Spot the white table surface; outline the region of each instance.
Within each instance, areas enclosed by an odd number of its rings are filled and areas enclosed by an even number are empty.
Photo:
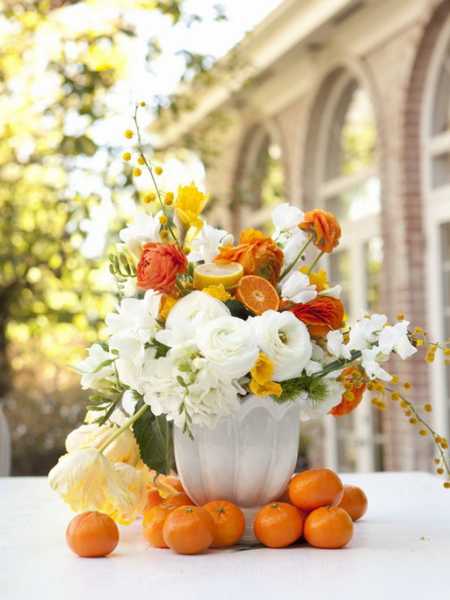
[[[65,528],[72,515],[56,494],[50,490],[45,478],[0,478],[0,600],[131,600],[143,598],[147,600],[230,600],[247,599],[370,600],[450,598],[448,571],[450,564],[450,494],[434,476],[421,473],[343,475],[344,482],[360,484],[369,497],[369,509],[364,519],[356,524],[354,537],[348,548],[340,550],[322,550],[301,546],[278,550],[259,548],[243,551],[214,551],[198,556],[178,556],[169,551],[149,548],[142,536],[140,523],[121,528],[121,539],[115,553],[106,559],[81,559],[72,554],[65,544]]]

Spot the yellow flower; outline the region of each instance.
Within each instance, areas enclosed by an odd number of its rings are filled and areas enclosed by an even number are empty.
[[[308,274],[311,285],[315,285],[318,292],[322,291],[328,288],[329,284],[328,277],[326,271],[322,269],[316,272],[308,273],[308,267],[306,266],[299,269],[303,273]]]
[[[159,317],[160,319],[165,321],[169,315],[170,312],[174,306],[177,302],[177,299],[169,295],[164,295],[162,299],[159,313]]]
[[[115,425],[105,425],[101,426],[94,424],[84,424],[73,431],[67,436],[65,444],[67,452],[70,453],[83,448],[98,448],[119,428]],[[127,429],[110,444],[107,447],[104,452],[104,456],[112,463],[126,463],[133,466],[137,464],[140,456],[139,449],[134,436],[131,430]]]
[[[215,285],[208,286],[202,289],[202,292],[206,293],[215,298],[223,302],[225,302],[231,298],[231,296],[226,290],[223,284]]]
[[[115,474],[118,479],[120,486],[125,493],[110,497],[110,503],[106,509],[109,516],[118,523],[122,525],[128,525],[135,521],[135,519],[143,513],[147,499],[146,474],[144,470],[135,468],[123,463],[116,463],[114,467]]]
[[[197,228],[202,228],[203,223],[199,216],[207,203],[208,197],[198,189],[193,182],[190,186],[179,186],[175,203],[175,210],[178,217],[185,227],[193,226]]]
[[[272,380],[273,376],[274,368],[273,364],[267,355],[263,353],[260,353],[253,368],[251,370],[251,381],[249,387],[252,393],[258,396],[266,396],[270,395],[279,397],[282,392],[282,386]]]

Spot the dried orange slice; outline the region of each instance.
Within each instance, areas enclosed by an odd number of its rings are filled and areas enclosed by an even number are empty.
[[[262,277],[254,275],[248,275],[241,278],[237,287],[235,297],[240,302],[248,309],[255,314],[259,315],[269,309],[278,310],[280,305],[280,299],[274,286],[267,280]]]

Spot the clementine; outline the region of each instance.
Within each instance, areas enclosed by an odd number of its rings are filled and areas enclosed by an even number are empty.
[[[243,534],[245,527],[245,518],[243,513],[240,508],[231,502],[224,500],[216,500],[205,504],[203,508],[212,516],[214,523],[214,531],[212,547],[218,548],[230,546],[238,542]]]
[[[181,492],[168,497],[163,503],[165,505],[169,505],[173,507],[177,507],[189,505],[193,505],[194,504],[187,494],[183,492]]]
[[[151,546],[159,548],[168,548],[163,537],[163,530],[164,524],[169,514],[175,510],[175,507],[163,503],[152,507],[144,512],[143,529],[144,536]]]
[[[361,488],[351,485],[344,485],[344,489],[342,498],[338,505],[339,507],[344,509],[350,516],[353,521],[360,519],[367,511],[368,503],[367,496]]]
[[[162,503],[164,500],[161,496],[158,490],[150,490],[147,494],[147,501],[145,509],[146,510],[152,507]]]
[[[172,511],[167,518],[164,524],[163,531],[163,536],[165,544],[178,554],[197,554],[203,552],[212,544],[214,536],[214,522],[209,512],[203,508],[195,506],[181,506]]]
[[[66,541],[72,551],[80,557],[104,557],[111,553],[117,546],[119,539],[119,531],[117,525],[108,515],[94,511],[89,511],[78,515],[71,520],[66,531]]]
[[[310,511],[323,506],[338,504],[342,497],[343,491],[343,485],[337,474],[328,469],[311,469],[300,473],[294,476],[289,483],[289,497],[292,504],[305,511]]]
[[[337,507],[321,507],[311,512],[306,518],[304,529],[304,537],[309,544],[317,548],[334,549],[340,548],[348,544],[352,537],[353,533],[353,521],[344,509]]]
[[[269,309],[278,310],[280,303],[280,299],[276,290],[272,284],[266,279],[262,277],[254,275],[247,275],[242,277],[236,289],[236,299],[244,305],[248,309],[255,314],[259,315]]]
[[[298,508],[287,503],[281,502],[275,502],[262,507],[256,515],[254,523],[254,533],[258,540],[265,545],[272,548],[280,548],[288,546],[296,541],[301,536],[303,531],[304,515]]]

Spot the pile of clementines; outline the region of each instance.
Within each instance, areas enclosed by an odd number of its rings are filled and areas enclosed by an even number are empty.
[[[355,486],[344,485],[336,473],[328,469],[311,469],[293,476],[285,492],[279,499],[264,506],[257,512],[253,524],[253,530],[256,537],[262,544],[271,548],[284,548],[303,538],[311,547],[332,549],[341,548],[350,542],[353,534],[353,523],[364,515],[367,509],[367,498],[363,490]],[[156,489],[149,493],[143,520],[143,534],[150,545],[157,548],[169,548],[180,554],[198,554],[210,548],[228,548],[238,543],[245,530],[245,517],[240,508],[228,500],[217,500],[209,502],[203,506],[195,506],[178,480],[172,480],[177,492],[164,500]],[[66,534],[68,543],[72,550],[81,556],[105,556],[114,550],[118,542],[119,533],[116,525],[109,517],[100,513],[83,513],[72,520]]]

